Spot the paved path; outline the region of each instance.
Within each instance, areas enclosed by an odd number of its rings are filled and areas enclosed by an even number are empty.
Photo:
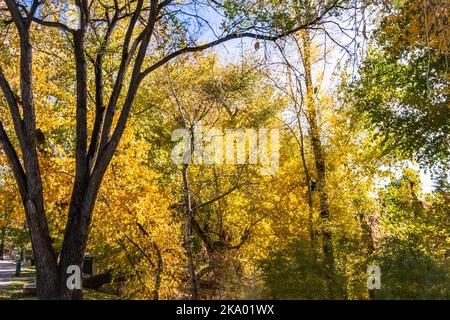
[[[0,290],[6,288],[11,282],[11,281],[15,274],[15,263],[7,260],[0,260]]]

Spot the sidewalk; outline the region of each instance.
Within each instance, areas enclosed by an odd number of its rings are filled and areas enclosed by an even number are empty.
[[[0,290],[5,289],[7,286],[11,284],[11,281],[15,274],[15,263],[11,261],[7,260],[0,260]]]

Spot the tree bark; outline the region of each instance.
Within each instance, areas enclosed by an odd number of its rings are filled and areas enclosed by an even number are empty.
[[[183,184],[184,202],[185,219],[184,234],[184,244],[188,260],[188,270],[190,285],[191,300],[198,300],[198,291],[197,278],[195,270],[195,266],[193,250],[192,230],[193,228],[193,207],[191,201],[191,194],[189,186],[188,173],[188,164],[183,164],[182,173]]]
[[[288,72],[289,87],[292,98],[294,100],[294,104],[298,125],[299,132],[300,136],[300,140],[298,140],[300,155],[302,163],[303,168],[305,173],[305,184],[307,188],[306,192],[308,207],[308,224],[307,226],[310,239],[310,253],[312,258],[315,263],[317,259],[316,250],[316,234],[314,228],[314,215],[313,192],[313,182],[310,171],[307,164],[305,152],[304,136],[303,131],[301,119],[301,111],[302,113],[301,105],[299,104],[292,79],[291,73]],[[288,68],[290,65],[287,60]]]
[[[69,210],[64,239],[61,251],[59,271],[61,279],[67,278],[66,270],[71,265],[77,265],[81,270],[84,252],[87,241],[87,229],[90,223],[90,218],[91,212],[86,212],[83,216],[82,206],[85,196],[85,191],[89,182],[89,166],[87,150],[87,140],[88,136],[87,125],[87,69],[84,48],[84,36],[87,18],[82,2],[78,1],[77,5],[81,8],[80,29],[73,33],[74,45],[74,55],[76,63],[77,102],[76,111],[76,159],[75,180]],[[61,298],[76,300],[82,299],[82,289],[69,290],[66,285],[65,281],[60,281],[60,288]]]
[[[366,219],[366,215],[364,213],[360,213],[359,218],[361,230],[361,239],[366,248],[368,258],[372,255],[375,250],[375,244],[373,236],[372,227],[371,227]],[[375,298],[374,294],[376,290],[372,290],[368,289],[368,296],[371,301]]]
[[[22,149],[26,178],[26,197],[21,199],[24,203],[29,229],[34,254],[35,253],[37,292],[38,297],[45,299],[54,299],[58,298],[58,292],[57,285],[59,280],[58,277],[56,255],[52,246],[44,207],[42,181],[38,159],[35,136],[36,130],[35,126],[36,122],[33,93],[32,78],[32,48],[30,40],[29,29],[20,31],[21,54],[20,65],[20,82],[23,110],[24,133]]]
[[[304,67],[305,71],[307,116],[309,121],[311,142],[315,163],[315,167],[317,174],[317,190],[319,197],[320,206],[319,210],[321,223],[322,249],[325,265],[326,278],[329,294],[331,299],[338,298],[335,274],[335,264],[334,260],[332,232],[330,229],[330,212],[328,200],[328,195],[326,189],[326,168],[324,154],[321,139],[321,135],[314,98],[315,91],[313,86],[312,73],[312,66],[311,43],[309,32],[306,29],[302,34]]]
[[[0,241],[0,260],[4,260],[4,241],[2,238]]]

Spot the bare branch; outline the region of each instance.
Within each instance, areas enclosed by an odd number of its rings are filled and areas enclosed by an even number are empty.
[[[124,235],[129,242],[138,249],[145,258],[153,268],[157,268],[156,267],[154,263],[151,258],[139,244],[132,239],[126,234],[124,234]]]
[[[15,131],[21,145],[22,147],[24,143],[24,133],[23,122],[21,118],[17,100],[16,96],[12,90],[7,80],[4,75],[3,69],[0,66],[0,86],[7,101],[13,121]]]
[[[321,15],[309,22],[287,31],[274,36],[254,33],[255,32],[244,32],[242,33],[238,31],[234,32],[216,40],[202,45],[190,47],[186,47],[173,52],[154,64],[144,70],[141,74],[139,80],[140,81],[153,71],[175,58],[185,53],[202,51],[204,50],[234,39],[245,38],[250,38],[262,40],[267,41],[275,41],[298,32],[298,31],[308,29],[322,20],[324,16],[328,13],[334,8],[335,8],[339,0],[335,0],[331,5],[327,7]]]
[[[109,139],[109,136],[117,102],[119,98],[123,85],[124,80],[128,65],[132,57],[137,46],[132,46],[130,51],[130,47],[131,38],[135,28],[137,22],[142,10],[143,4],[143,0],[138,0],[138,2],[133,15],[132,15],[125,37],[122,52],[121,60],[116,80],[109,101],[107,108],[104,122],[101,136],[100,147],[99,145],[100,151],[104,149]]]
[[[119,18],[120,9],[116,8],[114,15],[109,23],[95,60],[95,98],[96,112],[92,134],[88,152],[89,164],[89,173],[91,174],[99,151],[103,125],[105,120],[105,113],[106,109],[104,105],[104,92],[103,69],[103,60],[106,49],[109,44],[111,35]]]
[[[33,17],[32,20],[37,23],[44,26],[56,28],[60,29],[69,33],[74,33],[75,31],[75,30],[70,28],[64,24],[56,21],[49,21],[45,20],[35,17]]]
[[[27,28],[29,28],[32,22],[37,10],[41,3],[39,0],[33,0],[33,2],[29,13],[27,18],[26,23]]]
[[[196,206],[194,209],[195,210],[213,203],[225,197],[230,194],[241,186],[241,185],[238,184],[220,195],[210,200]]]

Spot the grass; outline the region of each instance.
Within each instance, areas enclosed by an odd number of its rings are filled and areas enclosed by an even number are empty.
[[[100,291],[89,289],[85,289],[83,290],[84,300],[119,300],[119,297],[114,295],[108,294]]]
[[[25,284],[32,283],[34,282],[35,273],[35,269],[31,267],[22,267],[21,276],[18,277],[14,276],[11,281],[12,281],[10,285],[5,289],[0,289],[0,300],[20,300],[33,299],[33,297],[28,297],[24,295],[22,291]]]
[[[5,289],[0,289],[0,300],[36,300],[36,297],[32,296],[28,296],[23,294],[23,287],[25,284],[34,283],[35,281],[35,269],[32,267],[22,267],[21,276],[17,277],[13,277],[10,285]],[[116,296],[98,291],[90,289],[84,289],[83,292],[85,300],[117,300],[120,299]]]

